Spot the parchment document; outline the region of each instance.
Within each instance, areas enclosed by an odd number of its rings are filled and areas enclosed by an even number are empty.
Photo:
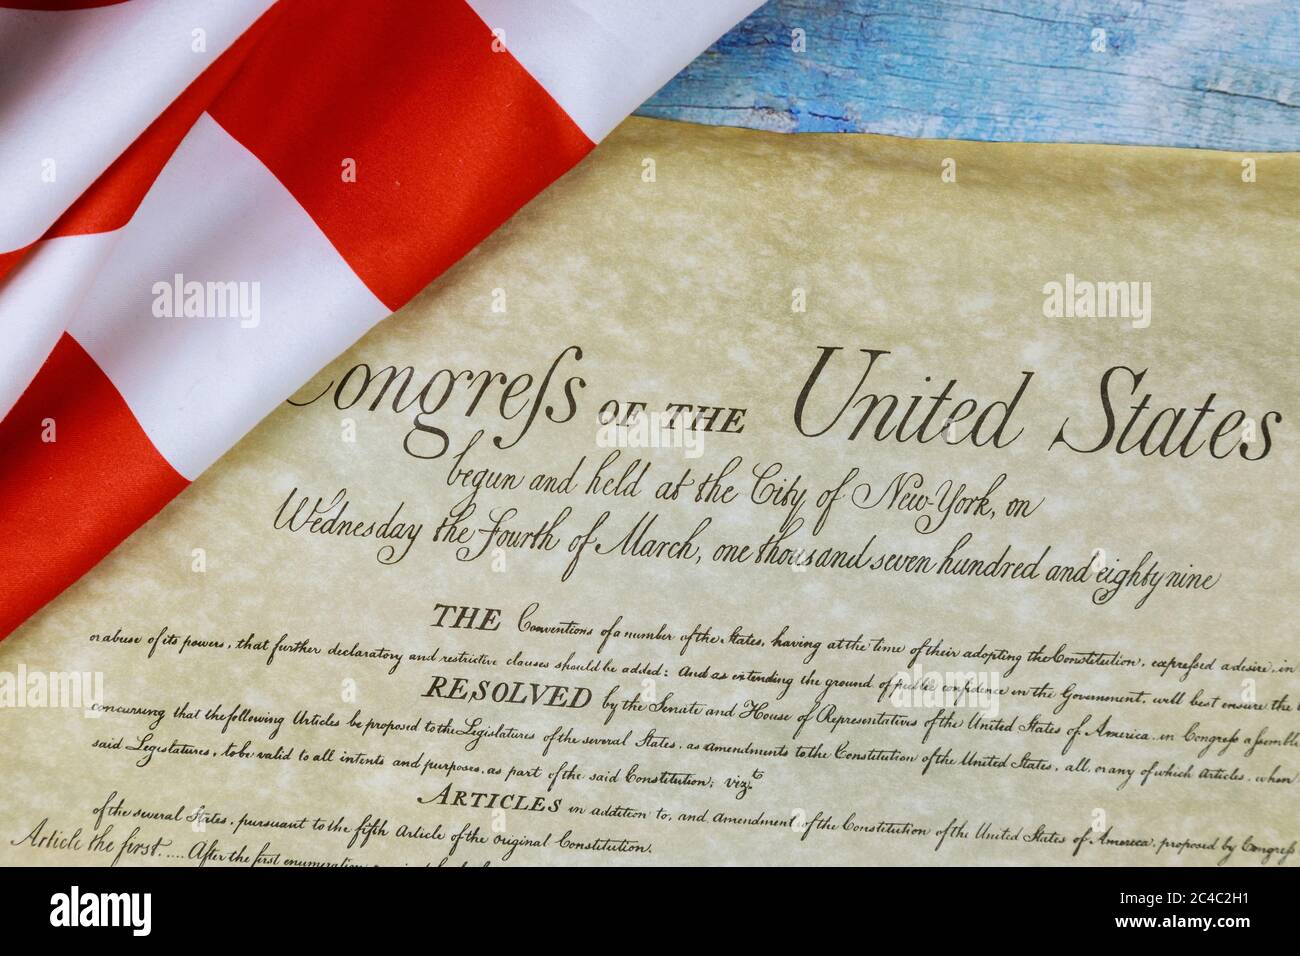
[[[1146,149],[921,142],[866,136],[797,137],[633,120],[448,274],[319,375],[145,528],[1,645],[0,862],[8,864],[344,865],[759,864],[1292,865],[1300,826],[1296,538],[1300,400],[1297,390],[1297,157]]]

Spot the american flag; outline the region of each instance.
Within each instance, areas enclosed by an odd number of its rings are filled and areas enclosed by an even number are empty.
[[[299,386],[379,321],[397,309],[577,161],[666,80],[758,4],[748,0],[0,0],[0,596],[0,637],[6,636],[144,523]]]

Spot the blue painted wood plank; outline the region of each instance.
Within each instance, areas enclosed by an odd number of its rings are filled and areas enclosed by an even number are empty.
[[[638,112],[647,116],[796,132],[865,131],[915,137],[1015,141],[1050,141],[1162,145],[1260,151],[1300,149],[1300,3],[1295,0],[1163,0],[1030,2],[1026,0],[772,0],[735,28],[660,91]]]

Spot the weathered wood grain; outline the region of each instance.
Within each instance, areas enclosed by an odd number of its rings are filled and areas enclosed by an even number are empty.
[[[867,131],[914,137],[1165,145],[1261,151],[1300,149],[1300,0],[1163,0],[1030,2],[1026,0],[772,0],[707,51],[640,110],[641,115],[787,131]],[[794,30],[803,30],[806,49],[791,49]]]

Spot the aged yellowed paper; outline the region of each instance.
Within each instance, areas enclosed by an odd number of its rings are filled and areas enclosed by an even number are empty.
[[[0,862],[11,864],[776,864],[1291,865],[1300,824],[1296,658],[1298,391],[1297,157],[1147,149],[919,142],[867,136],[793,137],[632,119],[568,176],[309,384],[147,526],[1,646]]]

